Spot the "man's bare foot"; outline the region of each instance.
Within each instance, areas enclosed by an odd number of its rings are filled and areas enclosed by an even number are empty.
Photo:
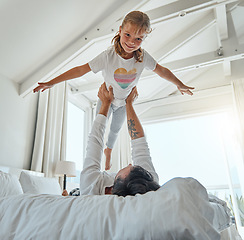
[[[112,149],[108,148],[106,148],[105,150],[104,148],[104,153],[106,157],[105,168],[105,170],[109,170],[111,167],[111,162],[110,164],[111,156]]]

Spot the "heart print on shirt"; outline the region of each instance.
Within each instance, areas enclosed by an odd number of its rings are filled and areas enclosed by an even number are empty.
[[[119,84],[119,86],[123,89],[127,88],[136,78],[137,72],[136,74],[136,69],[134,68],[131,70],[127,72],[128,71],[124,68],[118,68],[114,73],[114,77],[115,81]]]

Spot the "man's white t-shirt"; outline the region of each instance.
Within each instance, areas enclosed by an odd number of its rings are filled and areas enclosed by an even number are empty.
[[[84,161],[83,168],[80,175],[80,195],[105,195],[105,188],[113,186],[116,173],[109,173],[105,171],[101,171],[101,164],[103,152],[104,142],[104,135],[107,121],[107,117],[99,113],[94,120],[91,132],[89,135],[88,140],[86,151],[86,156]],[[154,181],[159,182],[158,176],[153,165],[151,158],[149,149],[148,144],[145,137],[135,139],[131,140],[132,154],[132,160],[134,165],[137,165],[142,167],[152,174]]]
[[[131,91],[132,88],[137,85],[139,79],[144,68],[150,70],[154,70],[157,63],[152,56],[148,54],[144,49],[143,52],[143,62],[136,62],[136,59],[133,57],[129,59],[125,59],[118,55],[115,51],[114,47],[112,46],[100,54],[88,63],[92,71],[92,72],[96,73],[102,70],[102,72],[107,88],[111,85],[113,87],[114,99],[113,104],[116,106],[125,106],[125,100]]]

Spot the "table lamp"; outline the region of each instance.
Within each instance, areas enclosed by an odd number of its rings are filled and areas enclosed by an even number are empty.
[[[67,161],[59,161],[56,166],[55,175],[62,176],[64,176],[63,185],[63,190],[67,189],[66,188],[66,177],[76,177],[76,171],[75,162]]]

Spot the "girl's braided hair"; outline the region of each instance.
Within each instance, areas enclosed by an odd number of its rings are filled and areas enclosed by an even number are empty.
[[[148,34],[151,32],[150,21],[149,17],[145,13],[138,11],[132,11],[126,15],[122,23],[121,28],[123,28],[125,24],[130,23],[137,26],[138,27],[137,32],[137,33],[141,31],[146,32],[144,33]],[[114,43],[114,45],[116,53],[122,57],[125,55],[125,52],[120,43],[120,36],[118,31],[112,40],[112,43]],[[141,48],[140,48],[134,52],[134,56],[137,62],[142,62],[143,60],[143,52]]]

